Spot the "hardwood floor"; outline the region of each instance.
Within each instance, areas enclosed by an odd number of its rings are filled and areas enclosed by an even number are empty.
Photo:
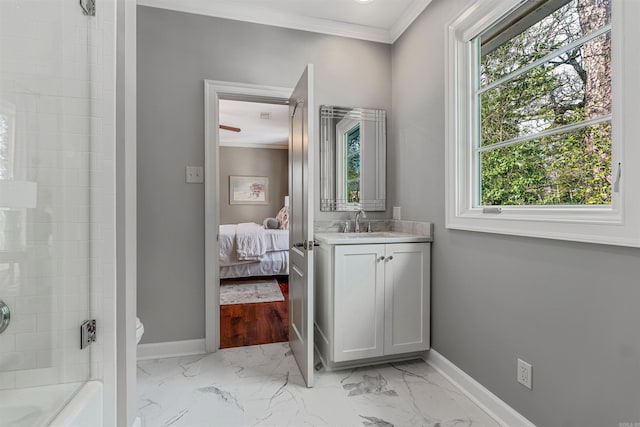
[[[279,285],[285,298],[284,301],[246,304],[220,305],[220,348],[226,348],[255,345],[288,341],[288,285],[285,278],[278,278]]]

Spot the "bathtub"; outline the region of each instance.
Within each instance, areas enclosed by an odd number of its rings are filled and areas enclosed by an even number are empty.
[[[96,427],[103,427],[103,386],[101,382],[97,381],[90,381],[85,384],[65,407],[60,412],[52,421],[49,427],[83,427],[87,426]]]
[[[92,381],[85,384],[79,383],[74,383],[6,390],[0,391],[0,427],[30,427],[34,426],[77,427],[99,427],[103,426],[102,407],[103,409],[102,382]],[[73,396],[67,405],[61,411],[60,409],[71,396]]]

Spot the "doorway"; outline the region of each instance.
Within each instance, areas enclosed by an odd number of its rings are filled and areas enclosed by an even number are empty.
[[[254,96],[250,100],[228,99],[221,95],[218,103],[219,111],[218,179],[220,192],[218,196],[220,221],[218,243],[220,250],[219,264],[220,282],[220,349],[288,341],[288,267],[289,251],[288,206],[289,161],[288,150],[289,128],[289,106],[283,103],[259,102]]]
[[[220,170],[219,143],[219,99],[256,99],[261,102],[289,103],[289,184],[290,202],[289,211],[291,220],[289,238],[290,269],[289,292],[289,345],[307,386],[313,387],[313,324],[313,258],[313,224],[314,198],[312,192],[314,155],[315,147],[313,141],[315,133],[314,66],[308,64],[293,90],[281,88],[223,82],[205,81],[205,254],[206,263],[205,274],[205,346],[207,352],[215,352],[220,346],[219,322],[220,310],[219,264],[220,182],[216,172]],[[252,178],[249,192],[261,191]]]
[[[265,315],[275,314],[276,322],[288,325],[288,318],[278,319],[283,317],[281,311],[274,313],[274,307],[262,307],[256,312],[256,303],[248,310],[240,305],[230,304],[221,311],[220,298],[220,280],[252,280],[260,277],[261,273],[274,272],[277,290],[286,298],[286,290],[281,285],[286,282],[285,270],[272,266],[279,261],[272,261],[271,272],[254,265],[248,268],[246,264],[227,266],[220,262],[220,250],[230,239],[221,225],[229,225],[236,233],[238,223],[253,223],[262,226],[265,219],[274,218],[285,203],[284,194],[269,198],[269,191],[274,191],[273,180],[259,172],[251,172],[252,165],[238,165],[233,175],[226,162],[223,169],[220,153],[227,150],[229,155],[240,159],[247,155],[251,149],[256,149],[272,151],[272,157],[278,157],[274,152],[284,150],[281,140],[278,148],[256,147],[255,141],[245,140],[242,147],[228,147],[235,140],[244,139],[250,132],[242,133],[242,125],[233,127],[232,116],[225,115],[225,107],[242,102],[246,108],[249,103],[276,106],[286,107],[293,89],[213,81],[205,81],[205,255],[206,259],[205,284],[205,343],[207,351],[214,352],[221,347],[221,313],[230,321],[244,317],[245,312],[253,310],[248,323],[258,324]],[[254,189],[254,195],[232,194],[234,189]],[[237,324],[236,331],[224,330],[226,334],[237,334],[248,327]],[[227,337],[224,347],[228,346],[229,341],[245,342],[237,337]],[[271,198],[273,205],[263,204]],[[288,259],[288,236],[286,246]],[[280,259],[285,254],[279,253]]]

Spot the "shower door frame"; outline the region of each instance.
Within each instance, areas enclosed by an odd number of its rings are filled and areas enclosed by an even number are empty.
[[[137,133],[137,7],[136,1],[124,0],[114,0],[116,4],[116,84],[115,92],[116,104],[115,126],[116,164],[116,196],[115,200],[116,218],[116,287],[115,340],[114,369],[113,378],[105,378],[105,393],[113,393],[105,402],[113,401],[116,425],[130,426],[140,422],[137,418],[136,354],[137,270],[137,159],[136,155]]]

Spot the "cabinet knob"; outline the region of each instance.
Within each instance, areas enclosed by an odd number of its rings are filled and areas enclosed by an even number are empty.
[[[386,257],[382,256],[380,257],[379,257],[378,261],[380,262],[384,260],[385,258]]]
[[[393,260],[393,256],[390,256],[388,257],[387,258],[388,261]]]

